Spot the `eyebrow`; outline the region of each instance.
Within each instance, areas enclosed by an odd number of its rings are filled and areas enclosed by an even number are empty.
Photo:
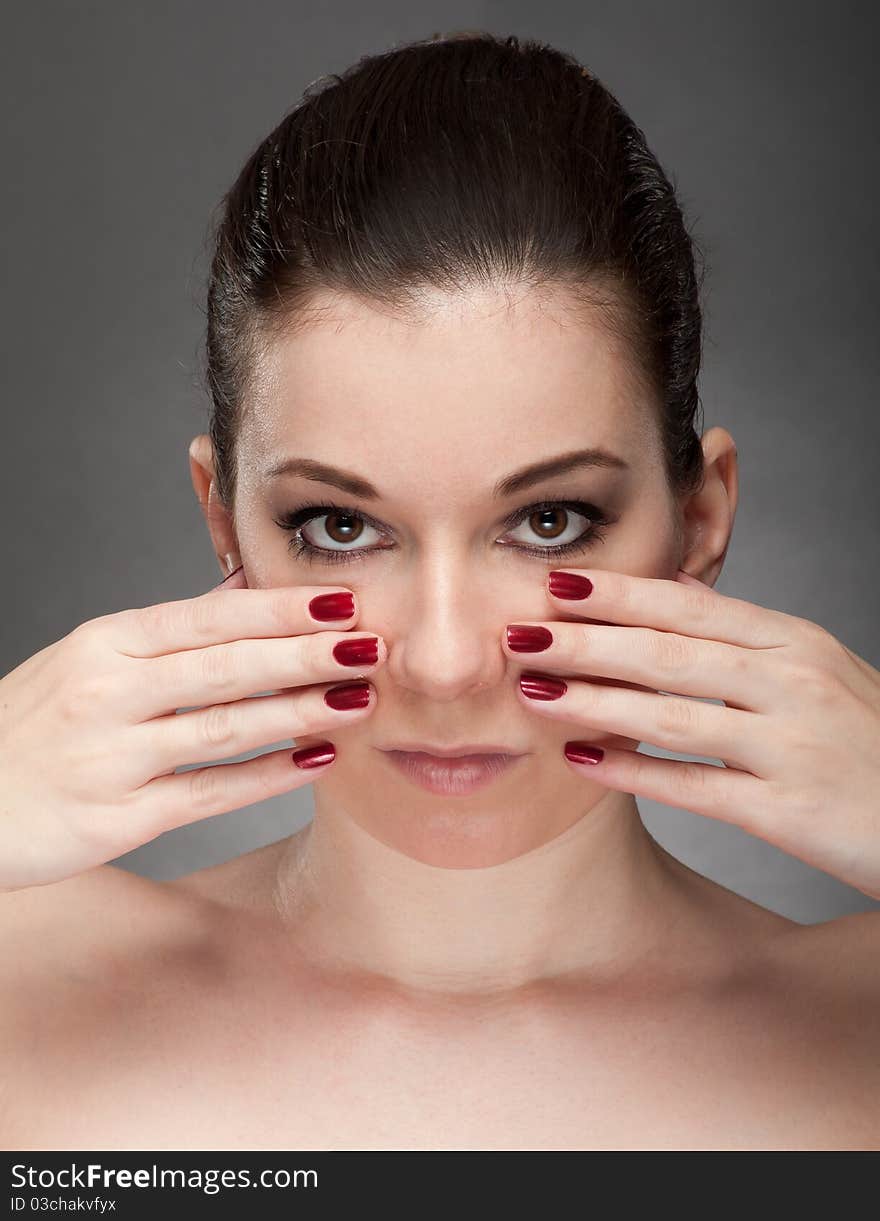
[[[600,448],[587,448],[564,453],[529,465],[500,480],[493,489],[493,498],[498,499],[512,496],[546,479],[580,469],[591,468],[605,468],[629,470],[629,464],[617,455]],[[264,478],[268,480],[287,475],[299,476],[306,479],[336,486],[354,497],[370,500],[381,499],[381,493],[372,483],[357,474],[332,465],[308,458],[293,458],[282,461],[264,471]]]

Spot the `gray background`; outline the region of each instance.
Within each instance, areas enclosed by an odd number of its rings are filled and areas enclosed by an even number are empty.
[[[87,618],[130,607],[198,595],[221,579],[188,475],[187,443],[207,426],[207,401],[198,387],[208,224],[212,210],[251,150],[313,80],[394,43],[464,28],[536,37],[575,53],[622,100],[671,176],[708,259],[705,363],[701,382],[705,427],[723,423],[738,441],[742,500],[719,591],[818,621],[873,665],[878,665],[878,499],[876,153],[878,95],[874,6],[797,3],[429,4],[167,3],[100,2],[18,5],[5,17],[2,55],[5,260],[2,533],[4,608],[0,669],[4,673]],[[775,911],[808,924],[880,904],[729,825],[641,800],[645,822],[659,841],[693,868]],[[170,879],[288,835],[312,816],[311,786],[294,793],[175,830],[119,859],[124,868]]]

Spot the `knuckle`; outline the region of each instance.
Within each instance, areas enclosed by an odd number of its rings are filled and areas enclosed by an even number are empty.
[[[186,773],[188,787],[187,800],[189,804],[196,813],[207,811],[216,807],[222,790],[222,784],[220,776],[220,769],[216,766],[206,766]]]
[[[203,687],[212,695],[221,696],[227,692],[234,680],[238,671],[238,663],[235,649],[228,646],[206,648],[200,656],[200,680]]]
[[[89,619],[79,624],[68,633],[67,640],[72,648],[88,648],[93,645],[101,630],[101,619]]]
[[[807,658],[822,658],[828,664],[834,664],[850,657],[849,651],[837,637],[822,625],[810,620],[799,618],[794,619],[796,641]]]
[[[697,629],[704,636],[709,635],[709,629],[715,622],[718,612],[718,593],[710,587],[701,588],[696,586],[688,588],[688,596],[691,602],[691,617],[695,620]]]
[[[692,739],[697,709],[692,702],[684,698],[663,695],[657,716],[658,727],[664,735],[675,741],[688,741]]]
[[[607,594],[611,604],[621,611],[629,611],[633,609],[639,600],[635,587],[630,581],[621,579],[609,570],[602,573],[602,587],[603,593]]]
[[[64,641],[65,651],[72,664],[91,672],[101,659],[106,661],[109,652],[106,635],[109,615],[100,618],[89,620],[76,626],[67,636]]]
[[[802,642],[814,647],[822,647],[834,639],[831,634],[821,625],[811,620],[799,617],[793,617],[797,636]]]
[[[789,661],[788,679],[796,693],[799,702],[812,704],[827,705],[835,699],[838,693],[838,685],[835,675],[818,664],[800,659]]]
[[[288,685],[298,687],[320,680],[322,676],[331,676],[338,667],[332,658],[330,651],[333,642],[328,643],[324,633],[316,634],[308,633],[287,638],[279,643],[282,660],[281,664],[289,679]]]
[[[273,785],[271,763],[271,756],[264,755],[260,757],[250,772],[250,779],[256,787],[256,798],[258,802],[272,797],[277,791]]]
[[[303,618],[308,619],[306,604],[308,597],[308,590],[302,590],[305,601],[290,597],[293,591],[288,587],[281,587],[273,591],[273,595],[269,600],[266,612],[270,631],[275,635],[281,637],[290,637],[292,632],[304,630],[299,625]]]
[[[690,662],[691,646],[689,642],[676,634],[665,632],[658,632],[646,640],[646,649],[651,655],[653,661],[663,677],[670,678],[681,675],[682,671],[688,669]]]
[[[223,704],[217,704],[206,709],[202,716],[200,727],[202,741],[208,746],[214,748],[222,748],[230,746],[233,742],[235,735],[236,712],[231,705]]]
[[[682,773],[682,785],[690,797],[703,796],[708,789],[707,778],[703,765],[684,763]]]
[[[185,600],[172,609],[172,604],[160,604],[156,609],[170,618],[173,612],[175,620],[182,612],[184,632],[195,641],[212,640],[216,638],[219,606],[216,601],[210,598],[195,598]]]
[[[717,772],[721,769],[711,764],[684,763],[682,774],[682,787],[686,797],[686,802],[692,802],[705,812],[719,811],[722,805],[719,796]]]
[[[140,628],[147,639],[151,639],[165,636],[170,626],[171,614],[171,605],[167,603],[157,603],[140,608],[135,612]],[[190,632],[193,611],[193,602],[181,608],[185,631]]]
[[[593,640],[593,624],[579,623],[577,625],[574,644],[575,648],[575,656],[572,660],[578,659],[589,653],[591,649]]]
[[[821,625],[811,624],[815,652],[818,657],[822,658],[825,665],[831,667],[836,667],[852,659],[848,649],[839,639]]]
[[[576,684],[578,706],[584,715],[590,716],[601,710],[602,685],[588,680]]]
[[[303,695],[290,695],[286,704],[285,723],[287,727],[287,735],[293,738],[304,735],[312,731],[304,714]]]
[[[335,676],[340,667],[332,652],[335,645],[341,641],[351,639],[348,633],[322,633],[311,633],[297,638],[297,647],[305,682],[311,680],[317,675]]]

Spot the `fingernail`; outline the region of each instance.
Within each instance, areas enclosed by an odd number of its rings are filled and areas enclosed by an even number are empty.
[[[372,637],[341,641],[333,647],[333,657],[343,665],[367,665],[374,664],[378,659],[378,637]]]
[[[564,680],[560,679],[535,675],[522,674],[519,681],[523,694],[532,699],[545,700],[553,700],[559,698],[567,692],[567,685]]]
[[[564,750],[566,758],[574,762],[594,764],[602,761],[604,754],[604,750],[584,742],[572,741],[565,744]]]
[[[361,708],[368,705],[370,698],[370,684],[366,682],[353,682],[331,688],[325,693],[324,700],[329,707],[338,710],[349,710]]]
[[[317,620],[324,621],[350,618],[354,613],[354,595],[349,592],[339,592],[316,596],[310,600],[308,607],[311,616]]]
[[[583,599],[589,596],[593,589],[593,583],[587,578],[577,574],[559,571],[550,571],[548,579],[550,592],[553,596],[565,599]]]
[[[335,748],[332,743],[328,742],[298,749],[292,753],[292,760],[299,768],[308,768],[317,767],[332,762],[335,758]]]
[[[506,628],[508,646],[512,651],[529,653],[542,651],[549,647],[553,641],[552,632],[542,626],[535,626],[512,624]]]

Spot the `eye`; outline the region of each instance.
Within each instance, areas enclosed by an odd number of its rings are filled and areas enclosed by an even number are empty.
[[[360,560],[375,552],[393,548],[393,544],[375,545],[370,536],[371,531],[380,538],[387,538],[387,532],[354,507],[331,504],[306,504],[288,511],[274,521],[279,527],[292,533],[289,548],[293,554],[310,562],[342,562]],[[538,547],[525,545],[529,539],[498,542],[512,551],[540,557],[554,557],[583,550],[592,543],[602,541],[605,527],[614,522],[588,501],[545,501],[515,512],[502,524],[508,529],[524,526],[532,533],[532,541],[543,539],[548,545]],[[572,517],[584,519],[585,525],[570,521]]]
[[[308,520],[301,530],[301,536],[309,545],[323,549],[334,550],[349,543],[356,543],[362,546],[369,546],[377,541],[370,538],[369,532],[380,533],[367,523],[361,515],[348,511],[335,509],[326,514],[322,514]]]
[[[552,545],[537,549],[544,554],[568,549],[584,543],[586,539],[596,536],[597,527],[607,524],[600,511],[592,506],[582,502],[551,501],[529,507],[516,518],[517,527],[526,527],[527,536],[514,541],[532,545],[536,540]]]
[[[381,550],[373,545],[375,541],[370,532],[384,538],[383,532],[369,522],[367,517],[356,509],[330,504],[309,504],[289,511],[275,521],[281,528],[293,532],[289,545],[292,552],[308,559],[319,558],[328,562],[343,561],[359,557],[365,551]],[[359,543],[358,547],[349,547],[348,543]]]

